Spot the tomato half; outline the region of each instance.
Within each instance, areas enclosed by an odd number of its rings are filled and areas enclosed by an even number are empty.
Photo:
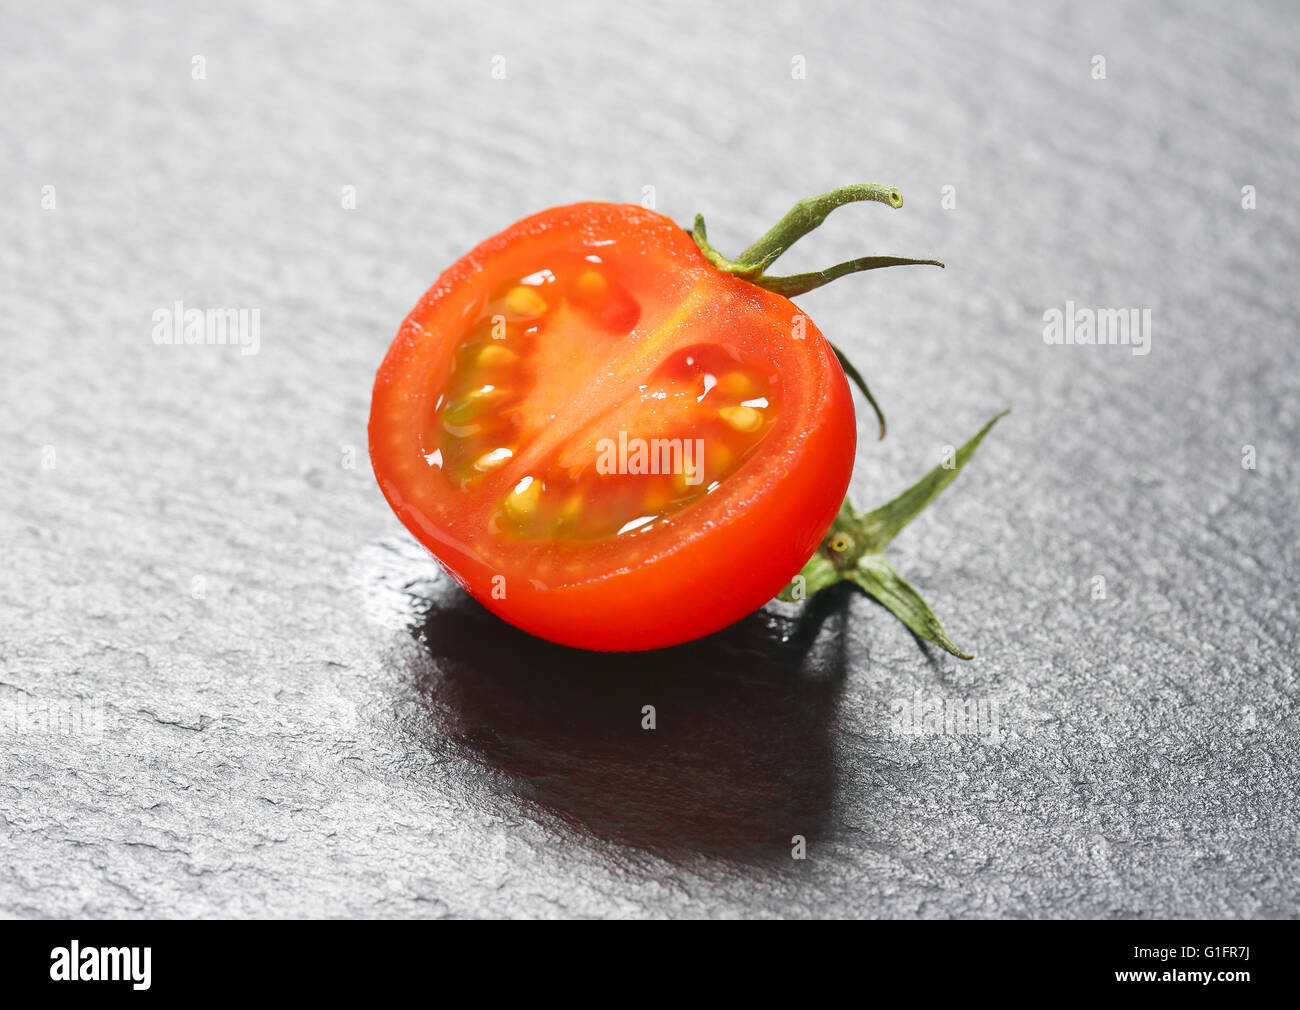
[[[503,619],[542,638],[580,648],[617,651],[663,647],[712,633],[760,607],[785,586],[817,549],[845,497],[856,448],[854,408],[845,375],[827,341],[791,301],[710,266],[688,234],[667,217],[633,204],[581,203],[537,213],[483,243],[445,272],[408,315],[377,374],[369,426],[371,459],[381,489],[400,519],[469,593]]]

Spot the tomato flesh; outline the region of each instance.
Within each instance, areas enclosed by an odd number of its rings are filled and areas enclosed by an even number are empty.
[[[539,636],[578,647],[615,650],[653,648],[707,635],[762,605],[786,584],[817,547],[846,492],[855,448],[854,410],[844,374],[820,333],[789,300],[714,270],[683,231],[662,215],[632,205],[577,204],[530,217],[478,247],[446,272],[406,319],[376,378],[370,425],[371,456],[379,484],[400,518],[468,591],[499,616]]]

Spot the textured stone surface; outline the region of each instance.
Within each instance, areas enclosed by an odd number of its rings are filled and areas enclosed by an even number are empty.
[[[636,11],[573,3],[514,7],[318,5],[310,16],[252,3],[186,12],[164,5],[8,6],[0,36],[0,138],[1,528],[0,603],[0,913],[22,916],[1289,916],[1298,913],[1297,533],[1300,343],[1296,342],[1300,30],[1288,6],[1031,4],[920,11],[909,5],[784,5],[758,18],[748,5],[659,4]],[[789,258],[794,271],[869,252],[942,256],[948,270],[899,269],[846,280],[802,300],[824,331],[856,352],[891,418],[886,442],[862,441],[855,487],[864,503],[893,494],[1005,404],[1014,407],[949,493],[897,542],[898,565],[931,597],[972,664],[929,653],[869,600],[836,596],[805,619],[781,604],[700,645],[630,659],[581,655],[525,639],[466,600],[411,543],[376,491],[364,454],[369,383],[397,323],[442,268],[480,239],[536,209],[581,198],[637,201],[654,185],[658,208],[684,222],[701,209],[720,248],[738,250],[800,196],[858,179],[899,185],[906,208],[847,207]],[[154,345],[151,313],[174,303],[261,309],[261,351]],[[1152,309],[1152,353],[1043,343],[1044,310],[1079,305]],[[967,702],[985,716],[977,735],[933,716]],[[639,729],[641,705],[658,706],[659,730]],[[808,837],[809,859],[789,859],[792,835]]]

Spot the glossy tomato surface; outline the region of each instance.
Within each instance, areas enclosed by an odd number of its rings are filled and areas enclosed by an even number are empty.
[[[528,632],[562,644],[597,650],[639,650],[672,645],[716,631],[763,605],[788,583],[819,545],[847,491],[856,443],[853,403],[842,369],[818,329],[788,300],[709,266],[688,234],[666,217],[633,204],[582,203],[540,212],[486,241],[446,271],[406,318],[375,379],[369,430],[371,458],[382,491],[401,520],[466,590],[497,615]]]

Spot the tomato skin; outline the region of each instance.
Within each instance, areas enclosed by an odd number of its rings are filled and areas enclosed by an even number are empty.
[[[691,640],[721,629],[762,606],[788,583],[817,548],[844,499],[853,465],[857,433],[852,398],[842,369],[820,332],[788,299],[722,273],[709,265],[688,235],[670,219],[635,205],[583,203],[543,211],[488,239],[444,272],[407,317],[376,376],[369,429],[372,464],[382,491],[399,518],[471,595],[501,618],[537,636],[572,647],[609,651],[653,649]],[[765,356],[782,383],[782,413],[767,440],[720,489],[650,536],[589,544],[577,576],[544,579],[497,548],[492,557],[476,536],[483,518],[439,489],[423,463],[420,422],[436,392],[457,334],[482,300],[482,290],[492,272],[574,243],[621,250],[620,268],[651,310],[660,293],[666,303],[688,288],[708,298],[695,327],[700,333],[733,332],[752,354]],[[805,320],[801,339],[790,332],[795,317]]]

